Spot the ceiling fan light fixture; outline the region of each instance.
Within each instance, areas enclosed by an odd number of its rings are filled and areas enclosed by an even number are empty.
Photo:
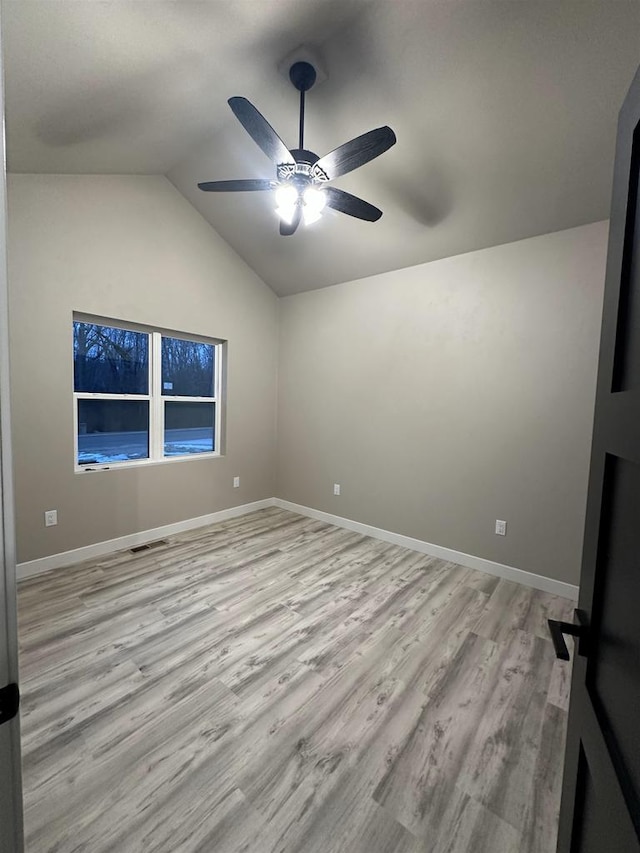
[[[319,215],[326,205],[326,197],[324,192],[316,187],[310,186],[304,190],[303,196],[303,200],[305,208],[309,213],[316,213]]]
[[[275,211],[285,223],[291,224],[295,214],[296,207],[299,201],[299,193],[297,188],[292,184],[281,185],[276,191],[275,198],[277,206]]]
[[[282,221],[289,225],[293,222],[293,217],[294,219],[296,208],[296,204],[291,206],[279,206],[276,208],[276,212]]]
[[[279,187],[276,191],[276,202],[279,207],[294,207],[298,200],[299,196],[298,189],[292,184],[286,184]]]
[[[305,205],[303,208],[303,221],[306,226],[310,225],[318,221],[321,217],[321,213],[317,211],[307,208]]]

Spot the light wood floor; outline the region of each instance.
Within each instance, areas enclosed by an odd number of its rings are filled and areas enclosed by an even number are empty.
[[[132,851],[247,853],[553,853],[555,844],[570,665],[555,661],[545,618],[569,618],[570,602],[278,509],[270,509],[171,538],[167,546],[134,555],[124,552],[23,583],[19,590],[25,804],[28,853]]]

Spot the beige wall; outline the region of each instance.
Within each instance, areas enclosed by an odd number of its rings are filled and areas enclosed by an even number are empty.
[[[14,175],[9,178],[9,252],[10,330],[18,553],[22,562],[274,495],[277,299],[165,178],[150,176],[54,176]],[[224,458],[194,460],[91,473],[74,473],[71,326],[73,310],[228,340],[227,452]],[[59,526],[45,529],[43,511],[58,509]],[[241,476],[241,489],[232,489],[232,476]]]
[[[278,418],[278,495],[285,499],[566,582],[578,583],[585,507],[608,224],[598,223],[281,299]],[[508,520],[507,537],[494,535],[495,519]],[[333,482],[342,484],[341,497],[332,496]]]
[[[570,583],[578,583],[607,235],[605,222],[427,264],[280,300],[280,358],[277,366],[278,299],[163,177],[12,175],[9,179],[9,284],[18,558],[22,562],[205,514],[272,495]],[[73,471],[71,322],[73,310],[229,340],[227,454],[222,458],[80,474]],[[58,527],[44,528],[43,512],[55,508],[59,514]],[[495,518],[508,520],[506,538],[493,534]],[[276,368],[279,372],[277,454],[276,449]],[[242,489],[232,489],[232,476],[241,475]],[[342,484],[342,496],[332,496],[333,482]]]

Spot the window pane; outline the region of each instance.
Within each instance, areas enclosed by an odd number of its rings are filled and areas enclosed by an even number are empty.
[[[215,403],[167,402],[165,404],[165,419],[164,452],[165,456],[171,456],[210,452],[215,449]]]
[[[78,464],[83,465],[149,458],[149,401],[99,400],[83,399],[78,401]]]
[[[212,397],[214,393],[214,365],[215,349],[214,345],[162,336],[162,394],[168,396],[189,396]]]
[[[148,394],[149,380],[149,334],[96,324],[74,321],[74,390],[83,392],[129,394]]]

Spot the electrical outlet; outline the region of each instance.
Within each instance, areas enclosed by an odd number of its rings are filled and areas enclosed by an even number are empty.
[[[341,492],[341,488],[340,484],[335,483],[333,487],[333,492],[334,496],[339,496]]]
[[[53,526],[57,525],[58,521],[57,516],[57,510],[48,510],[50,511],[45,511],[44,515],[45,519],[45,526],[50,527],[48,526]]]
[[[235,476],[233,479],[233,487],[235,488],[239,488],[240,486],[240,478],[239,476]]]
[[[506,536],[507,521],[502,520],[496,520],[495,525],[495,532],[497,535]]]

